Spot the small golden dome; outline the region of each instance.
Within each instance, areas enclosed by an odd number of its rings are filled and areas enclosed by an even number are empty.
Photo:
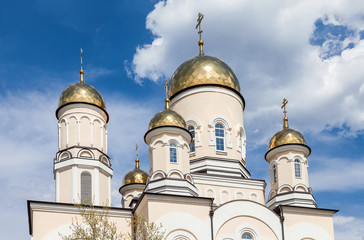
[[[279,146],[291,144],[295,144],[306,145],[306,142],[304,138],[301,133],[295,130],[288,127],[288,118],[285,117],[283,121],[284,121],[284,125],[282,130],[278,131],[272,138],[270,141],[269,145],[268,150],[270,150]]]
[[[106,110],[106,108],[104,100],[101,94],[92,86],[91,85],[79,82],[71,85],[64,90],[61,95],[59,99],[59,103],[58,106],[59,108],[67,104],[72,103],[88,103],[96,106],[102,108],[100,109]]]
[[[181,91],[190,87],[202,85],[215,85],[227,87],[236,91],[240,93],[240,87],[239,82],[236,76],[231,68],[225,63],[221,60],[215,57],[202,55],[194,57],[188,60],[181,65],[179,67],[172,76],[169,88],[169,95],[171,98],[177,93]]]
[[[148,178],[148,174],[144,171],[140,169],[139,164],[139,159],[136,159],[136,164],[134,170],[128,172],[125,176],[123,180],[123,186],[126,185],[136,183],[142,184],[146,184],[147,178]]]
[[[166,106],[164,110],[156,114],[151,120],[149,124],[149,129],[147,130],[151,130],[158,127],[169,127],[167,126],[174,127],[178,127],[187,130],[187,126],[185,120],[178,113],[174,111],[169,108],[169,98],[164,101],[166,102]]]

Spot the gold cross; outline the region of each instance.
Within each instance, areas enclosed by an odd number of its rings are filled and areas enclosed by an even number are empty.
[[[200,41],[202,41],[202,33],[203,31],[201,29],[201,23],[204,16],[201,12],[199,14],[198,12],[198,17],[197,22],[198,22],[196,26],[196,29],[199,28],[199,32],[198,33],[200,36]]]
[[[136,159],[138,159],[138,144],[136,142]]]
[[[81,67],[81,71],[82,69],[83,63],[82,59],[83,51],[81,47],[80,53]]]
[[[287,103],[288,105],[288,100],[285,98],[284,97],[282,104],[281,109],[284,109],[283,114],[284,112],[284,116],[286,119],[286,112],[287,114],[286,107]]]
[[[168,93],[168,85],[169,81],[167,77],[165,80],[165,84],[164,88],[166,91],[166,98],[168,99],[169,98]]]

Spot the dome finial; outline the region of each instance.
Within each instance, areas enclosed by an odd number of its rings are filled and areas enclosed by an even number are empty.
[[[82,83],[84,83],[84,78],[83,63],[82,59],[83,51],[81,47],[80,54],[81,68],[79,72],[80,74],[80,83],[84,84]]]
[[[203,47],[204,42],[202,40],[202,33],[203,31],[201,29],[201,23],[204,16],[200,11],[198,14],[198,17],[197,21],[196,30],[197,28],[199,29],[198,33],[200,37],[200,39],[198,43],[199,47],[199,56],[204,56]]]
[[[140,162],[138,158],[138,145],[136,142],[136,156],[135,165],[135,169],[139,169],[140,167],[139,162]]]
[[[289,128],[288,123],[288,119],[286,113],[287,115],[286,105],[288,104],[288,100],[285,98],[284,97],[282,104],[281,109],[284,109],[283,114],[284,112],[283,125],[283,129],[287,129]]]
[[[165,84],[164,88],[166,92],[165,107],[165,109],[169,109],[170,105],[169,107],[170,100],[169,99],[168,89],[168,85],[169,81],[167,77],[165,80]]]

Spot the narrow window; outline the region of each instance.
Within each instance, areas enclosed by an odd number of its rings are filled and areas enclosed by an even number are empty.
[[[193,126],[188,126],[188,129],[192,136],[192,140],[190,144],[189,145],[191,154],[192,153],[196,152],[195,151],[195,127]]]
[[[294,162],[295,176],[297,178],[301,178],[301,165],[299,160],[297,158]]]
[[[224,143],[225,141],[225,131],[223,125],[219,124],[216,124],[215,127],[216,144],[216,150],[220,151],[224,151],[225,149]]]
[[[273,183],[276,183],[277,181],[277,174],[276,165],[273,166],[273,172],[272,170],[273,174]]]
[[[252,235],[248,233],[244,233],[242,236],[242,239],[253,239]]]
[[[90,173],[86,171],[85,171],[81,173],[81,203],[91,205],[92,203],[92,178]]]
[[[177,163],[177,148],[175,144],[171,144],[169,145],[170,149],[170,162],[173,163]]]

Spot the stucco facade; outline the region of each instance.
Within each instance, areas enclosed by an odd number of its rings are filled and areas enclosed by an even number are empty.
[[[333,215],[338,211],[319,208],[316,204],[309,182],[308,167],[311,150],[299,132],[289,128],[284,100],[284,110],[283,129],[273,136],[266,154],[266,168],[271,177],[268,190],[265,180],[253,179],[245,164],[250,160],[246,153],[247,138],[245,133],[243,116],[245,105],[245,101],[240,91],[239,81],[228,65],[214,57],[204,56],[201,50],[200,55],[181,65],[172,77],[169,86],[174,87],[166,97],[166,107],[152,119],[145,133],[144,140],[148,147],[149,168],[147,173],[139,169],[138,153],[136,159],[136,168],[127,174],[119,190],[121,207],[111,207],[109,214],[109,220],[116,223],[118,230],[125,234],[132,232],[130,222],[133,216],[144,217],[148,223],[162,223],[166,240],[234,240],[243,239],[266,240],[334,240]],[[58,121],[59,150],[54,160],[54,176],[56,188],[56,202],[28,201],[29,224],[32,240],[60,239],[58,233],[69,234],[69,226],[79,213],[73,204],[82,202],[91,203],[97,206],[111,206],[111,180],[113,173],[111,161],[107,154],[107,125],[109,116],[101,95],[96,89],[84,83],[83,77],[84,71],[80,70],[81,78],[80,83],[70,85],[82,91],[67,89],[62,93],[56,114]],[[96,211],[101,211],[102,207],[96,207]]]

